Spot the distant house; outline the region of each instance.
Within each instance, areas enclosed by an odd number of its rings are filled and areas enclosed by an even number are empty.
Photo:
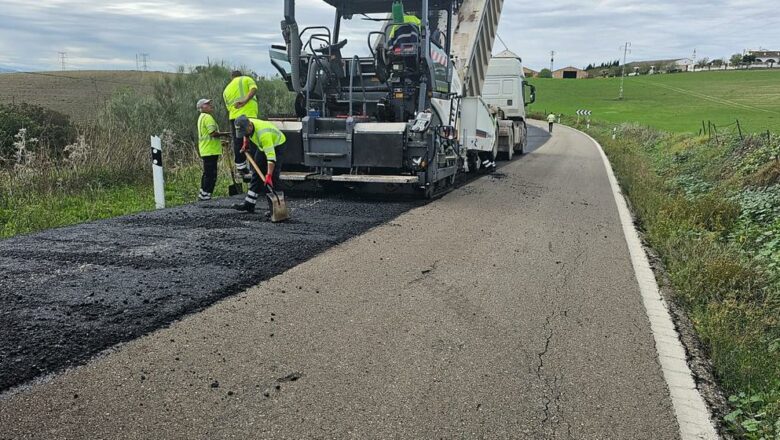
[[[577,68],[575,67],[569,66],[564,68],[556,70],[552,73],[553,78],[566,79],[581,79],[588,78],[589,76],[588,72],[582,69]]]
[[[678,59],[673,61],[676,70],[684,72],[693,71],[695,67],[695,63],[693,59],[687,58]]]
[[[525,67],[523,67],[523,70],[525,77],[531,78],[532,77],[538,77],[539,74],[540,73],[532,69]]]
[[[754,50],[747,51],[747,55],[751,55],[756,57],[756,63],[773,64],[780,64],[780,51]]]

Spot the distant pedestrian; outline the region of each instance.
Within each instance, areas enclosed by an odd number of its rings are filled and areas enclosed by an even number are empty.
[[[257,85],[254,79],[248,76],[243,75],[241,71],[236,70],[231,73],[231,81],[225,88],[223,94],[224,101],[229,114],[230,126],[230,130],[233,140],[233,147],[236,169],[245,181],[249,181],[251,174],[245,155],[241,150],[243,142],[242,138],[235,135],[235,120],[242,115],[254,119],[258,117],[259,108],[256,95],[257,91]]]
[[[549,133],[552,133],[553,131],[553,126],[556,121],[556,116],[554,113],[550,113],[547,118],[549,129]]]
[[[244,202],[232,205],[234,209],[251,213],[255,211],[258,196],[262,193],[269,195],[270,191],[279,181],[282,165],[277,151],[286,143],[286,136],[271,122],[240,116],[235,120],[235,134],[242,139],[243,151],[250,154],[265,176],[265,180],[261,180],[260,176],[256,173],[252,173],[251,184]],[[269,210],[267,217],[271,216],[273,210],[271,198],[266,196]]]
[[[226,133],[220,133],[217,123],[213,116],[214,108],[210,99],[201,99],[196,103],[197,109],[200,113],[197,125],[198,129],[199,149],[199,154],[203,162],[203,172],[198,200],[203,201],[211,200],[217,179],[218,159],[222,152],[222,146],[219,137]]]

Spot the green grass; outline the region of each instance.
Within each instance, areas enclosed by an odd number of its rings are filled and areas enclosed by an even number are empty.
[[[95,176],[70,176],[70,180],[92,182],[78,189],[73,184],[70,187],[44,191],[34,189],[29,191],[23,186],[15,186],[0,194],[0,239],[48,229],[140,212],[154,210],[155,206],[150,168],[148,178],[143,178],[136,182],[113,181]],[[166,171],[166,206],[170,207],[196,202],[202,169],[199,165],[189,165],[181,168]],[[215,197],[226,196],[229,180],[220,162],[220,173],[215,191]]]
[[[735,130],[735,120],[739,120],[745,132],[777,131],[780,126],[780,69],[759,71],[722,71],[671,74],[631,77],[625,78],[625,100],[618,100],[620,78],[598,78],[583,80],[540,79],[535,77],[529,81],[537,87],[537,102],[528,108],[532,113],[552,112],[565,114],[568,120],[576,119],[576,109],[592,110],[592,120],[614,123],[633,122],[673,132],[697,133],[701,129],[702,121],[711,121],[719,128]]]

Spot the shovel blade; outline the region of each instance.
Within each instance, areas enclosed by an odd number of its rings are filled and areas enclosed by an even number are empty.
[[[271,201],[272,209],[271,221],[274,223],[281,222],[290,219],[290,213],[285,201],[284,194],[280,192],[268,194],[269,200]]]

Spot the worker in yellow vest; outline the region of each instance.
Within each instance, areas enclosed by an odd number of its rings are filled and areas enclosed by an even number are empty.
[[[235,210],[251,213],[255,211],[258,196],[262,193],[269,195],[270,189],[279,182],[282,165],[278,150],[286,143],[286,138],[283,132],[270,122],[247,117],[242,115],[235,120],[235,134],[242,139],[243,149],[247,154],[251,154],[260,169],[265,176],[265,180],[261,180],[260,176],[256,173],[252,174],[251,183],[244,202],[232,205]],[[273,209],[271,199],[267,196],[268,210],[267,217],[271,216]]]
[[[257,92],[257,85],[254,79],[249,76],[243,75],[241,71],[236,70],[231,73],[231,80],[224,90],[223,95],[224,101],[229,114],[230,125],[230,129],[233,141],[233,149],[235,157],[236,169],[245,181],[249,181],[251,177],[251,173],[244,154],[241,150],[243,141],[240,137],[235,135],[234,123],[237,118],[242,115],[248,118],[257,118],[259,113],[258,101],[256,96]]]
[[[218,160],[222,152],[222,148],[220,139],[225,133],[219,132],[219,128],[217,123],[213,116],[214,108],[210,99],[200,99],[195,106],[200,113],[197,125],[198,129],[199,149],[199,154],[203,162],[203,172],[201,180],[201,188],[198,196],[198,200],[203,201],[211,200],[217,179]]]
[[[554,113],[552,113],[547,116],[548,127],[549,125],[548,129],[549,133],[552,133],[554,124],[555,123],[557,118],[555,114]]]

